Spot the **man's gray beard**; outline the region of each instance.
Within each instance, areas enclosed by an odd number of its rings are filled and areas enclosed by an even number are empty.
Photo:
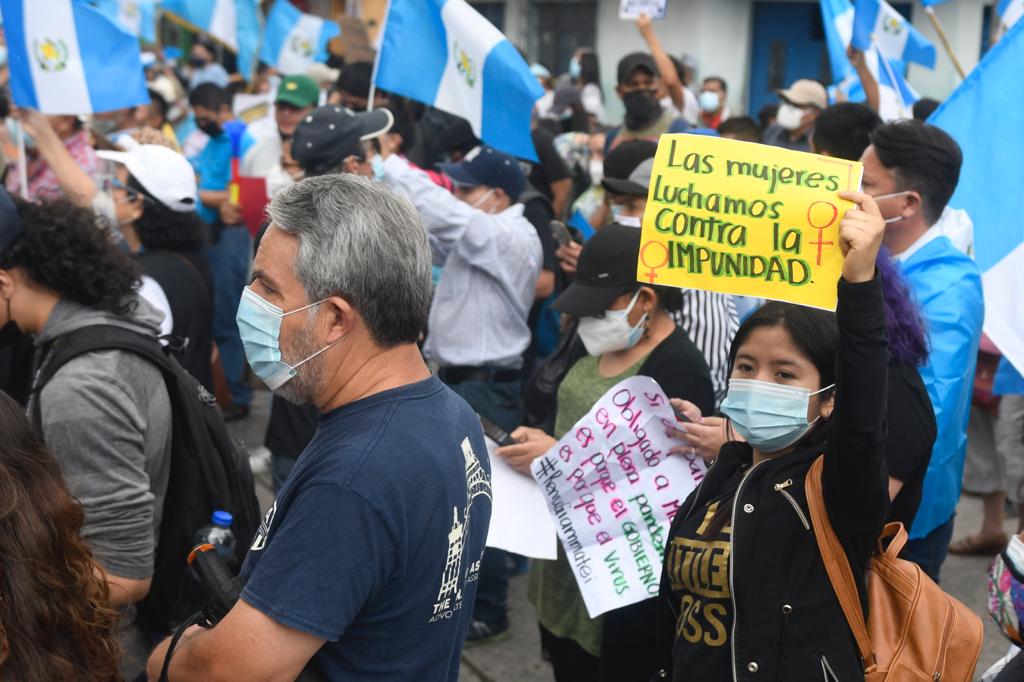
[[[278,395],[296,405],[310,404],[322,380],[324,373],[324,358],[322,354],[311,359],[296,370],[297,374],[274,392]],[[282,359],[289,364],[300,362],[320,350],[314,343],[312,330],[315,318],[311,316],[306,325],[287,350],[282,346]]]

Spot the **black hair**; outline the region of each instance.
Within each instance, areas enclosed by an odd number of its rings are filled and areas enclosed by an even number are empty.
[[[402,142],[398,152],[404,155],[415,146],[417,139],[417,126],[418,114],[422,114],[422,108],[417,107],[418,103],[399,96],[392,96],[386,108],[392,112],[394,119],[394,123],[388,132],[397,134],[401,136]]]
[[[161,122],[166,122],[169,104],[162,94],[151,88],[147,88],[149,94],[151,105],[156,111],[159,114]]]
[[[958,144],[949,134],[937,127],[917,120],[909,119],[882,125],[871,134],[871,142],[880,161],[888,169],[893,172],[898,190],[912,190],[921,194],[923,215],[929,224],[934,224],[941,215],[957,185],[962,162],[962,153]]]
[[[760,143],[762,138],[761,129],[755,120],[744,115],[743,117],[736,117],[727,119],[719,124],[717,131],[720,136],[733,135],[738,139],[758,143]]]
[[[922,98],[913,104],[912,110],[913,118],[922,121],[926,121],[941,103],[933,98]]]
[[[597,54],[593,50],[587,49],[579,54],[580,72],[579,83],[584,85],[592,83],[598,86],[602,93],[603,99],[603,87],[601,89],[599,61]]]
[[[336,88],[353,96],[365,98],[369,98],[370,82],[372,74],[373,65],[368,62],[357,62],[345,65],[342,69],[336,83]]]
[[[717,82],[720,86],[723,92],[728,92],[728,88],[727,83],[724,78],[717,76],[708,76],[703,79],[702,83]]]
[[[658,308],[667,312],[678,311],[682,306],[682,290],[676,287],[663,286],[638,282],[631,293],[638,291],[644,286],[653,290],[656,296]]]
[[[109,230],[98,224],[92,211],[62,199],[35,204],[12,196],[24,230],[18,239],[0,259],[0,269],[22,268],[31,281],[66,300],[121,315],[129,314],[137,303],[134,294],[139,285],[139,271],[132,257],[113,243]]]
[[[772,119],[776,117],[779,107],[777,103],[765,104],[757,113],[757,119],[762,132],[770,125]]]
[[[145,201],[143,215],[132,225],[143,247],[149,251],[163,249],[179,252],[200,251],[208,241],[206,224],[201,220],[196,212],[180,212],[174,211],[153,197],[138,181],[135,177],[129,174],[126,185],[143,196]]]
[[[815,122],[812,138],[814,148],[817,153],[826,153],[834,157],[847,160],[857,161],[871,142],[870,135],[882,124],[882,120],[876,112],[864,104],[849,102],[842,102],[828,107],[821,112]]]
[[[193,108],[198,107],[202,107],[214,111],[219,111],[224,107],[230,105],[231,100],[231,96],[227,90],[213,83],[207,83],[199,84],[189,95],[189,103]]]

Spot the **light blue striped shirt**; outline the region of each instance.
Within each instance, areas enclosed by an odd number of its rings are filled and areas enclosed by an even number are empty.
[[[435,184],[423,173],[396,156],[390,156],[384,164],[384,182],[410,200],[418,211],[428,233],[435,264],[444,267],[429,314],[428,334],[424,347],[425,357],[441,366],[488,366],[518,369],[522,364],[522,356],[532,337],[526,320],[534,300],[536,281],[541,270],[542,248],[535,228],[523,215],[523,205],[515,204],[499,214],[489,214],[470,206]]]

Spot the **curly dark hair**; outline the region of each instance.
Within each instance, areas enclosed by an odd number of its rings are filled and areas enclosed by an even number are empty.
[[[139,270],[133,258],[114,244],[109,231],[99,224],[93,212],[62,199],[35,204],[12,196],[21,220],[23,232],[7,253],[0,256],[0,269],[20,267],[34,283],[55,293],[63,299],[122,315],[130,312],[135,304],[134,292],[139,288]]]
[[[79,535],[85,511],[67,490],[58,461],[47,451],[16,402],[0,390],[0,546],[4,547],[0,555],[0,678],[22,682],[47,682],[51,680],[81,680],[91,682],[120,681],[119,660],[121,651],[117,642],[118,612],[110,606],[107,584],[96,574],[93,556]]]
[[[132,224],[143,247],[149,251],[164,249],[172,251],[201,251],[208,241],[207,225],[201,220],[196,212],[177,212],[170,209],[147,192],[133,175],[128,176],[127,186],[145,196],[143,215]]]

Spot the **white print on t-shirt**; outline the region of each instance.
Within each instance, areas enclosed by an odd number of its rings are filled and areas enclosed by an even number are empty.
[[[256,535],[250,549],[252,551],[259,551],[264,549],[276,511],[277,502],[276,498],[273,504],[266,514],[259,527]]]
[[[462,441],[461,446],[464,458],[467,490],[467,504],[464,516],[461,521],[458,507],[453,507],[453,522],[448,537],[448,544],[446,558],[437,600],[434,606],[433,614],[428,622],[435,622],[451,618],[462,609],[464,584],[477,581],[480,565],[479,557],[468,566],[467,570],[463,571],[463,563],[465,548],[474,498],[482,494],[491,500],[491,490],[490,481],[486,472],[482,467],[467,437]]]

